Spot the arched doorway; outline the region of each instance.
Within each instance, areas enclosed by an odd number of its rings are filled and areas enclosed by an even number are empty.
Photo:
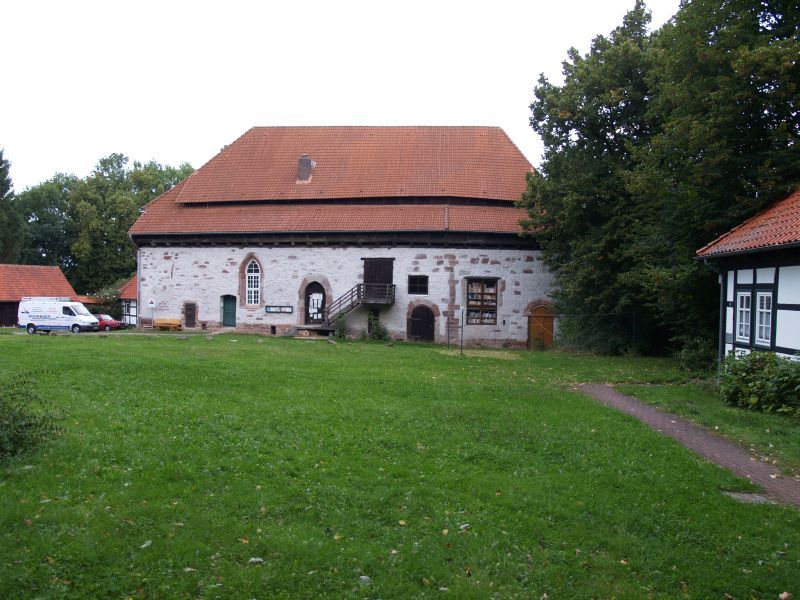
[[[528,318],[528,349],[548,349],[553,345],[554,331],[554,315],[547,306],[540,305],[533,308]]]
[[[236,297],[232,295],[224,295],[221,297],[222,311],[222,325],[225,327],[236,327]]]
[[[318,324],[324,321],[326,302],[326,296],[324,288],[319,282],[314,281],[308,284],[305,291],[305,324]]]
[[[409,341],[434,342],[434,337],[435,314],[430,307],[423,305],[418,305],[412,311],[407,320],[407,337]]]

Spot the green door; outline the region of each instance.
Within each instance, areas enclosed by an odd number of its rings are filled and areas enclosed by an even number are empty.
[[[222,297],[222,325],[226,327],[235,327],[236,323],[236,296],[226,295]]]

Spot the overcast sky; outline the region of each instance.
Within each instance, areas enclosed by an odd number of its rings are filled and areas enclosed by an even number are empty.
[[[439,0],[391,2],[371,1],[227,2],[12,0],[3,4],[0,34],[3,91],[0,95],[0,148],[12,163],[11,176],[17,193],[60,172],[87,176],[100,158],[116,151],[136,160],[176,165],[186,161],[198,168],[253,125],[490,125],[502,127],[534,165],[539,164],[542,145],[528,123],[534,86],[540,73],[560,83],[561,64],[570,45],[585,53],[594,35],[609,33],[633,5],[634,0],[488,1],[479,2]],[[672,17],[678,8],[678,0],[649,0],[654,29]]]

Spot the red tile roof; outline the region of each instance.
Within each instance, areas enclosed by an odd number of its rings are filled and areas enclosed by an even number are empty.
[[[13,264],[0,264],[0,302],[19,302],[22,297],[31,296],[66,297],[73,298],[77,295],[59,267],[51,266],[18,265]]]
[[[783,246],[800,244],[800,187],[786,198],[774,204],[697,251],[697,257],[709,257],[747,252],[763,249],[775,249]]]
[[[532,166],[503,131],[495,127],[256,127],[248,131],[188,178],[176,201],[182,203],[241,201],[344,199],[353,198],[450,197],[481,198],[515,201],[526,188],[525,173],[532,170]],[[309,183],[298,183],[298,159],[305,153],[315,162]]]
[[[525,212],[512,206],[526,188],[526,174],[533,168],[501,129],[489,127],[264,127],[251,129],[179,185],[150,203],[130,231],[131,235],[237,233],[412,232],[461,231],[465,232],[520,233],[519,220],[527,216]],[[508,202],[501,206],[414,204],[407,200],[421,197],[446,200],[451,204],[461,198]],[[308,154],[316,163],[309,183],[297,183],[299,155]]]
[[[133,275],[120,289],[119,294],[119,299],[130,300],[137,300],[137,291],[138,287],[137,282],[137,275]]]
[[[225,204],[188,206],[175,203],[174,199],[183,184],[180,184],[147,206],[144,213],[130,230],[132,235],[142,234],[275,233],[376,232],[386,231],[399,232],[427,232],[448,231],[510,233],[521,233],[519,221],[527,216],[526,211],[510,206],[450,206],[442,204],[299,204],[279,204],[259,203],[245,206]]]

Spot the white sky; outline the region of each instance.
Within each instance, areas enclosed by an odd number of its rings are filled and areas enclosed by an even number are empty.
[[[488,1],[440,0],[391,2],[342,0],[287,2],[201,1],[13,0],[3,3],[0,24],[3,90],[0,94],[0,147],[11,164],[11,176],[17,193],[61,172],[87,176],[100,158],[117,151],[137,160],[177,165],[185,161],[197,168],[254,125],[493,125],[502,127],[533,164],[539,163],[543,145],[528,124],[534,87],[541,72],[561,83],[561,64],[570,45],[586,53],[592,37],[612,31],[635,0]],[[648,0],[655,29],[677,12],[679,0]]]

